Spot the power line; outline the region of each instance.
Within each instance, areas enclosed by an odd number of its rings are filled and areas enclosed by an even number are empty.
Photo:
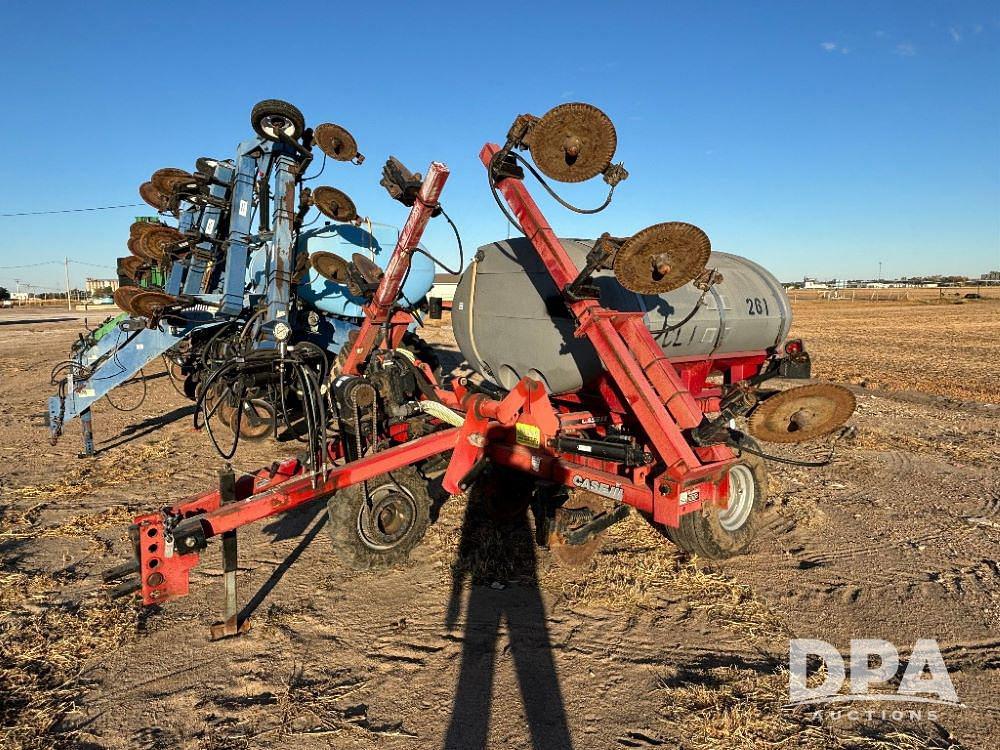
[[[69,259],[69,262],[75,264],[104,269],[117,270],[117,268],[115,267],[104,265]]]
[[[15,269],[30,268],[60,263],[62,261],[46,261],[37,263],[21,265],[16,265],[0,266],[0,269],[4,270]]]
[[[0,213],[0,217],[11,217],[30,216],[69,213],[96,211],[138,207],[142,207],[147,204],[122,204],[119,205],[69,209],[51,210],[27,212]]]
[[[30,268],[63,263],[63,261],[57,261],[53,260],[31,264],[0,266],[0,270],[6,270]],[[86,266],[111,270],[116,270],[116,267],[80,261],[73,259],[69,259],[70,263]]]

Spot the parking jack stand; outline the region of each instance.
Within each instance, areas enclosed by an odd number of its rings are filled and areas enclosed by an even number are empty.
[[[224,594],[224,604],[223,621],[211,625],[211,640],[217,640],[242,634],[249,630],[250,624],[249,619],[239,622],[238,618],[237,583],[236,578],[238,566],[237,541],[237,531],[233,530],[222,533],[222,551]],[[227,464],[226,468],[219,471],[220,505],[236,502],[236,481],[232,466]]]
[[[93,434],[91,409],[87,408],[80,413],[80,419],[83,437],[83,452],[78,454],[78,458],[93,457],[95,454],[94,439]]]

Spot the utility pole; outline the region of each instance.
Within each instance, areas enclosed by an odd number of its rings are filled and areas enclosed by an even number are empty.
[[[878,266],[879,270],[878,271],[878,279],[881,283],[882,279],[882,261],[879,261]]]
[[[72,311],[71,294],[69,275],[69,262],[68,257],[64,258],[65,279],[67,299],[67,309]]]

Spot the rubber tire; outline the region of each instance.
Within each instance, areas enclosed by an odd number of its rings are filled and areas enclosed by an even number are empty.
[[[195,168],[197,172],[211,179],[214,175],[215,167],[209,163],[213,161],[219,162],[221,160],[216,160],[209,157],[199,157],[195,163]]]
[[[406,331],[401,340],[401,346],[411,351],[419,360],[428,365],[435,378],[440,381],[442,369],[440,361],[432,347],[417,334],[412,331]]]
[[[300,138],[305,129],[305,118],[299,109],[293,105],[282,100],[270,99],[259,102],[254,106],[251,113],[251,124],[254,130],[263,139],[273,141],[279,140],[266,134],[260,124],[260,120],[269,115],[279,115],[288,119],[295,126],[295,131],[291,137],[293,141]]]
[[[719,506],[711,504],[700,510],[682,515],[678,528],[663,527],[664,534],[679,547],[688,552],[707,559],[726,559],[745,552],[756,536],[766,502],[767,481],[765,461],[761,458],[745,452],[737,462],[749,468],[754,480],[755,497],[751,512],[742,526],[735,531],[729,531],[721,527],[718,521]]]
[[[392,483],[404,488],[414,501],[416,513],[410,532],[397,545],[387,549],[375,549],[367,545],[358,532],[357,521],[365,500],[362,484],[353,485],[337,493],[328,500],[327,509],[334,554],[346,564],[356,570],[384,569],[403,563],[425,535],[430,522],[430,510],[432,503],[427,483],[413,467],[408,466],[376,477],[368,481],[369,492],[386,483]]]

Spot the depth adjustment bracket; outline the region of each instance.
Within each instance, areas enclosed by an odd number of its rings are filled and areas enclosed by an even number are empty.
[[[407,207],[412,208],[419,197],[423,184],[423,178],[420,172],[413,173],[396,157],[390,156],[383,167],[382,174],[379,184],[383,186],[391,197]],[[441,214],[441,208],[438,204],[433,206],[431,216],[435,217]]]
[[[496,155],[493,159],[490,168],[491,174],[494,181],[498,182],[504,179],[510,179],[523,180],[525,175],[523,168],[519,166],[512,152],[513,146],[508,142]]]
[[[563,294],[570,302],[576,302],[586,299],[599,299],[599,289],[593,282],[592,276],[596,271],[610,266],[610,262],[614,255],[619,249],[626,239],[613,237],[605,231],[598,239],[586,257],[586,264],[575,279],[563,289]]]
[[[731,431],[729,427],[730,420],[744,416],[756,407],[759,401],[755,388],[744,381],[731,389],[723,397],[720,404],[719,414],[713,419],[707,419],[690,431],[691,440],[696,445],[705,446],[728,441]]]

